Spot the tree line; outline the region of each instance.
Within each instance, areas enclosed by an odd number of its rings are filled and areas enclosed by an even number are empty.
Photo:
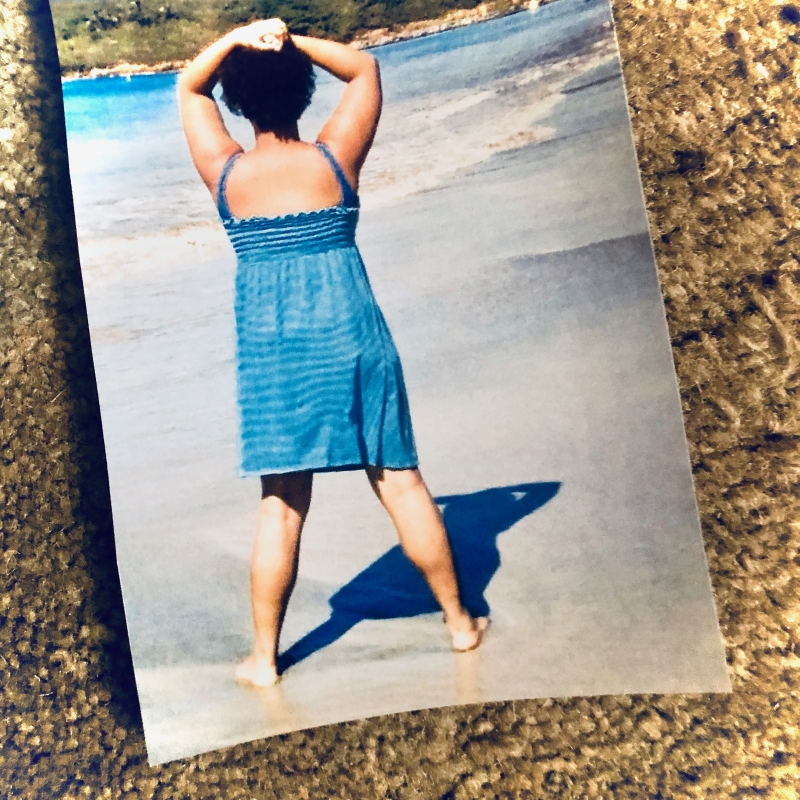
[[[95,66],[107,66],[124,61],[147,64],[190,58],[202,47],[232,27],[261,18],[281,17],[294,33],[348,41],[364,32],[380,28],[392,29],[412,22],[439,17],[451,10],[475,8],[481,0],[59,0],[51,4],[62,65],[65,71],[88,69]]]

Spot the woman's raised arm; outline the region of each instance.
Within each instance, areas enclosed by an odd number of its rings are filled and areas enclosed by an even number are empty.
[[[233,30],[202,51],[182,72],[178,81],[178,100],[182,123],[193,161],[201,177],[213,194],[223,166],[231,155],[242,150],[241,146],[231,137],[225,126],[217,104],[212,95],[212,91],[217,82],[217,73],[222,62],[234,47],[242,46],[268,50],[280,50],[288,34],[284,23],[278,19],[260,21]]]
[[[346,45],[327,40],[301,36],[291,36],[295,46],[307,54],[313,63],[329,72],[347,84],[340,102],[318,136],[318,140],[328,145],[353,185],[357,187],[359,174],[373,141],[381,111],[382,98],[379,68],[376,59],[367,53]]]

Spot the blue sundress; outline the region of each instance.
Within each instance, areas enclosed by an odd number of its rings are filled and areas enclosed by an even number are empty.
[[[218,211],[236,254],[235,311],[241,470],[243,475],[276,474],[303,470],[324,471],[351,469],[372,465],[395,469],[417,467],[417,458],[401,364],[387,324],[375,300],[355,238],[360,202],[332,153],[321,143],[316,144],[336,176],[342,197],[340,204],[322,209],[279,216],[239,218],[232,215],[225,197],[226,180],[239,154],[232,155],[221,173],[217,194]]]

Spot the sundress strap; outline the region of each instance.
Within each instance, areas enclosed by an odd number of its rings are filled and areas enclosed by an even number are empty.
[[[341,191],[342,199],[342,205],[346,207],[359,207],[359,200],[358,196],[350,184],[338,162],[326,144],[317,140],[315,144],[326,159],[331,167],[335,175]]]
[[[242,155],[242,151],[231,155],[223,167],[217,186],[217,206],[219,215],[223,220],[232,218],[232,214],[229,208],[226,197],[225,192],[226,183],[230,172],[236,161]]]

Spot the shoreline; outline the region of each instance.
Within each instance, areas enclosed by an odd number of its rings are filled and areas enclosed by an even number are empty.
[[[349,44],[358,49],[369,49],[384,45],[428,36],[458,28],[527,11],[534,12],[540,7],[557,1],[555,0],[488,0],[473,9],[457,9],[435,19],[412,22],[397,29],[381,28],[367,31],[351,40]],[[142,64],[123,62],[107,67],[94,67],[86,71],[80,70],[67,72],[61,75],[62,82],[102,77],[144,75],[178,72],[192,60],[186,60],[165,61],[154,64]]]

